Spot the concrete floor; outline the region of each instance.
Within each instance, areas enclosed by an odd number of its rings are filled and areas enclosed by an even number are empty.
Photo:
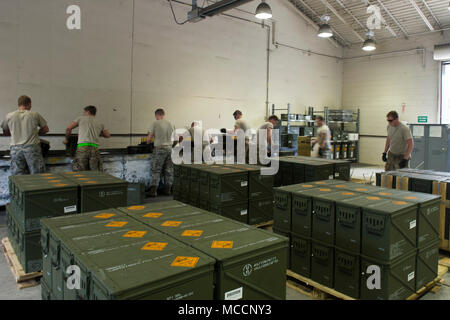
[[[0,254],[0,300],[41,300],[41,292],[40,285],[35,287],[24,289],[18,289],[5,258],[3,254]],[[429,292],[420,299],[425,300],[450,300],[450,271],[444,276],[445,282],[437,293]],[[374,172],[383,171],[381,167],[358,165],[353,167],[352,168],[352,177],[369,181],[371,176],[374,182]],[[313,299],[290,288],[286,288],[286,296],[287,300],[313,300]],[[0,239],[7,236],[7,232],[5,220],[4,212],[0,212]],[[145,202],[154,202],[167,201],[172,199],[172,197],[159,197],[155,199],[149,199]]]

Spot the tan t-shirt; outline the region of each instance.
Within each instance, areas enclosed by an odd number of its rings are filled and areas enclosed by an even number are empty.
[[[24,145],[32,145],[40,143],[39,136],[39,129],[45,127],[47,124],[46,120],[38,113],[27,110],[18,110],[7,114],[7,115],[1,126],[3,130],[9,130],[11,133],[11,146]]]
[[[94,116],[82,116],[73,121],[78,124],[79,127],[78,144],[83,143],[88,143],[99,144],[99,138],[101,134],[105,128],[105,126],[97,121]]]
[[[151,124],[148,132],[154,135],[154,140],[155,138],[154,145],[156,147],[168,146],[171,147],[172,145],[172,135],[174,130],[174,126],[168,121],[164,119],[160,120],[157,120]]]
[[[410,128],[404,124],[400,122],[400,124],[396,127],[388,126],[387,131],[388,136],[390,140],[390,150],[393,154],[400,155],[404,155],[406,152],[408,147],[406,141],[413,138],[412,136]]]
[[[259,129],[263,130],[270,129],[268,128],[273,129],[273,124],[270,122],[266,122],[262,125],[261,125]]]
[[[238,129],[242,129],[244,132],[245,134],[250,128],[249,124],[248,126],[247,120],[246,122],[245,120],[241,118],[242,119],[236,120],[235,125]]]

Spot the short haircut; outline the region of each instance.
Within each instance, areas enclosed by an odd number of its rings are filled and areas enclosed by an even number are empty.
[[[165,115],[165,111],[161,108],[160,108],[155,111],[155,115],[163,116]]]
[[[272,121],[277,121],[278,123],[279,119],[276,115],[273,115],[269,117],[268,120],[269,121],[274,120]]]
[[[240,110],[236,110],[233,114],[234,118],[235,117],[238,115],[242,115],[242,112]]]
[[[324,121],[324,117],[319,115],[320,116],[316,116],[316,120],[323,121]]]
[[[31,98],[25,95],[23,95],[18,98],[18,107],[23,106],[27,107],[31,105]]]
[[[84,108],[84,111],[86,111],[90,113],[90,114],[95,116],[97,112],[97,108],[94,106],[88,106]]]
[[[395,111],[390,111],[387,115],[386,117],[389,118],[387,117],[392,117],[394,120],[399,118],[399,116],[397,112]]]

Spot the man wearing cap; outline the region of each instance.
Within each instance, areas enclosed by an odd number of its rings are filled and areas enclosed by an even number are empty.
[[[31,111],[32,103],[31,98],[27,96],[21,96],[18,100],[18,110],[8,113],[1,125],[3,132],[6,136],[11,136],[10,148],[11,162],[11,175],[39,174],[45,172],[45,164],[42,153],[39,136],[44,135],[49,132],[46,120],[38,113]]]
[[[71,135],[72,130],[79,127],[78,142],[75,158],[72,166],[74,171],[103,171],[103,165],[99,149],[99,137],[110,138],[111,136],[109,132],[104,125],[98,122],[95,117],[98,109],[94,106],[86,106],[83,115],[74,120],[66,129],[66,136],[64,144],[67,144]]]
[[[385,171],[391,171],[408,167],[411,153],[414,147],[413,139],[410,128],[401,122],[399,120],[399,116],[396,111],[392,111],[387,114],[387,120],[389,124],[387,128],[387,137],[384,152],[381,159],[386,162]]]

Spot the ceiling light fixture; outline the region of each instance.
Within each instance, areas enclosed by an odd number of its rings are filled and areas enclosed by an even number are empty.
[[[333,36],[333,33],[329,24],[328,23],[330,19],[331,18],[327,15],[325,15],[320,18],[322,22],[322,24],[318,32],[318,37],[325,38],[329,38]]]
[[[272,18],[272,12],[271,7],[264,1],[266,0],[262,0],[262,1],[258,6],[256,10],[255,17],[259,19],[264,20]]]
[[[366,33],[367,37],[367,38],[363,45],[362,49],[365,51],[372,51],[376,50],[376,43],[374,39],[373,40],[374,35],[373,31],[370,31]]]

